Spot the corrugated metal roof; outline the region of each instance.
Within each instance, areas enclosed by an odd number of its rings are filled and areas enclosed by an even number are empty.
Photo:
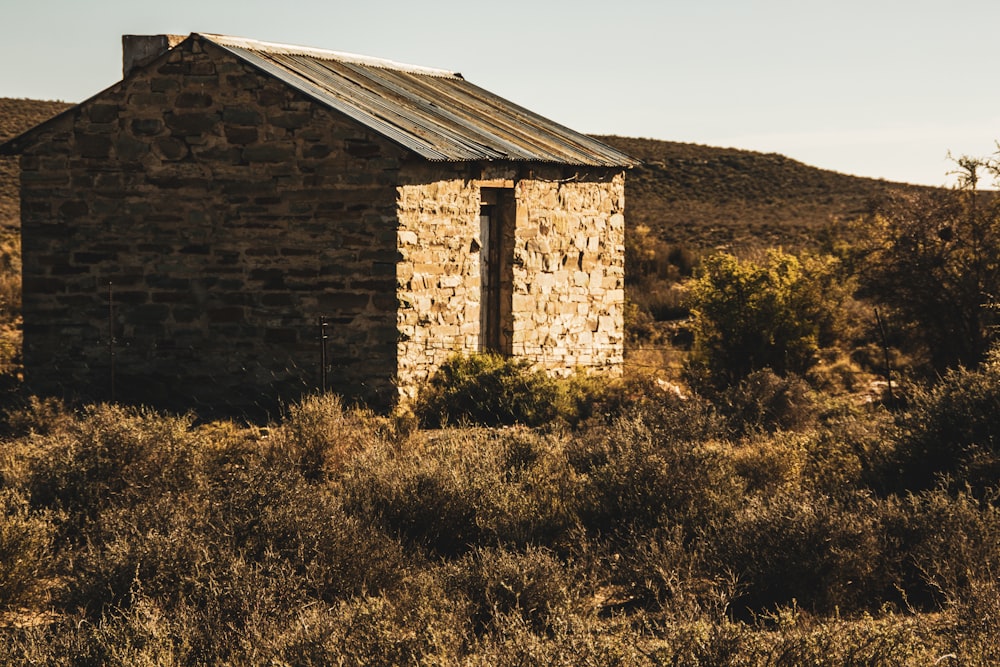
[[[214,34],[198,35],[323,104],[346,115],[431,161],[509,160],[543,162],[573,165],[623,167],[637,165],[639,161],[586,135],[562,126],[466,81],[461,74],[332,51],[263,42]]]

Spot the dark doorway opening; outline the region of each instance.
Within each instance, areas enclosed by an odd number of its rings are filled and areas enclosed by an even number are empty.
[[[513,188],[482,188],[481,193],[480,227],[481,306],[480,323],[480,351],[509,355],[512,348],[512,336],[513,248],[516,208]]]

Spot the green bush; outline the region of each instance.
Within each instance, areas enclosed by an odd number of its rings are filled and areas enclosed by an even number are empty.
[[[529,361],[492,354],[476,354],[468,356],[456,356],[445,362],[431,378],[419,397],[414,409],[424,426],[440,426],[450,423],[468,422],[489,426],[516,424],[539,425],[549,422],[557,416],[559,389],[557,381],[541,371],[531,371]]]
[[[701,273],[690,288],[690,303],[693,317],[694,343],[692,362],[694,377],[703,376],[708,384],[719,387],[736,383],[754,371],[769,368],[781,375],[791,372],[803,374],[816,363],[819,347],[831,345],[839,331],[839,304],[847,295],[846,287],[838,284],[835,261],[828,257],[797,256],[771,249],[759,261],[741,260],[730,254],[715,254],[703,262]]]

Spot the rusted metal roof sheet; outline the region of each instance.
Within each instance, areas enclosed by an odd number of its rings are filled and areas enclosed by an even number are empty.
[[[638,164],[637,160],[590,137],[553,122],[466,81],[461,74],[332,51],[277,44],[211,34],[198,35],[323,104],[342,113],[425,158],[436,161],[508,160],[622,168]]]

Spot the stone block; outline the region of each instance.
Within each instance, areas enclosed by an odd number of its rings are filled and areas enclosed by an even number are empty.
[[[87,202],[83,200],[69,199],[59,204],[58,211],[60,219],[69,220],[74,220],[85,217],[90,213],[90,208]]]
[[[158,134],[163,130],[164,124],[162,120],[158,118],[139,118],[130,120],[129,126],[133,135],[140,136],[154,136]]]
[[[108,158],[110,154],[112,146],[112,142],[109,136],[102,134],[93,134],[85,132],[76,132],[74,138],[76,149],[80,156],[86,158]]]
[[[233,144],[241,145],[251,144],[259,140],[258,131],[256,127],[246,127],[226,125],[224,129],[224,133],[228,141]]]
[[[93,103],[86,110],[87,115],[91,122],[105,124],[115,122],[118,118],[120,108],[117,104],[99,103]]]
[[[292,328],[267,328],[264,332],[264,341],[269,344],[280,345],[290,345],[299,342],[299,330]]]
[[[312,114],[307,111],[302,111],[298,112],[292,112],[270,113],[267,118],[268,122],[277,127],[285,129],[298,129],[304,127],[312,120]]]
[[[233,125],[256,126],[262,122],[262,115],[257,107],[249,105],[242,105],[238,106],[227,106],[223,109],[222,116],[222,120],[226,123]]]
[[[150,80],[149,85],[151,92],[158,93],[167,93],[177,91],[180,87],[180,83],[176,78],[168,77],[158,77]]]
[[[167,112],[164,119],[167,127],[177,136],[189,137],[206,133],[212,130],[220,121],[220,114],[213,112],[185,112],[179,113]]]
[[[149,92],[145,93],[139,92],[128,95],[128,107],[132,109],[147,108],[151,110],[158,110],[170,107],[167,95],[161,92]]]
[[[194,108],[201,109],[213,106],[213,99],[210,94],[202,92],[184,91],[176,95],[174,99],[174,106],[181,109]]]
[[[248,162],[263,162],[267,163],[280,162],[291,160],[295,157],[295,148],[294,144],[282,143],[266,143],[244,147],[242,156],[244,160]]]
[[[114,142],[115,153],[119,160],[127,162],[133,162],[137,161],[147,154],[150,148],[148,143],[133,138],[124,134],[119,134]]]
[[[371,300],[371,295],[364,293],[338,292],[340,293],[325,293],[318,296],[318,306],[324,313],[343,313],[358,312],[367,310]]]

